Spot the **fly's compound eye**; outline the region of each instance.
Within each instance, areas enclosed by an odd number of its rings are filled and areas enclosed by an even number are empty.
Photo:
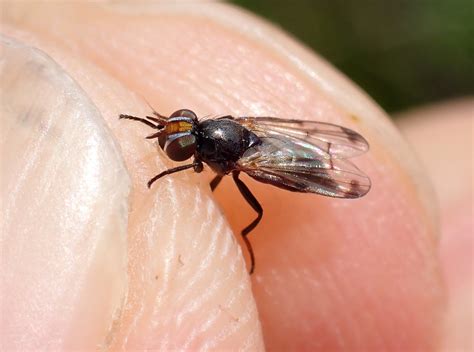
[[[159,137],[158,136],[158,141],[161,148],[162,149],[164,150],[167,139],[167,135],[165,133],[161,133]]]
[[[197,118],[196,114],[192,111],[188,109],[182,109],[175,111],[172,115],[171,113],[170,118],[175,117],[186,117],[190,118],[194,120],[197,120]]]
[[[183,161],[188,159],[193,156],[196,150],[196,138],[193,134],[187,133],[181,134],[175,134],[168,137],[165,144],[164,149],[169,158],[175,161]]]

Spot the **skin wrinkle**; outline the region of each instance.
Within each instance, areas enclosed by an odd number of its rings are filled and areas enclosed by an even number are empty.
[[[224,219],[217,215],[217,208],[210,198],[207,198],[207,204],[206,211],[207,217],[206,221],[202,225],[202,233],[207,233],[204,230],[206,226],[209,227],[216,221],[212,219],[217,217],[216,222],[209,230],[218,234],[211,236],[213,240],[209,245],[208,248],[212,248],[213,245],[217,242],[218,238],[222,237],[221,231],[223,230],[224,226]],[[193,238],[193,244],[197,242],[203,241],[196,236],[195,241]],[[205,253],[212,253],[206,250]]]
[[[198,219],[199,219],[199,215],[198,217],[200,207],[202,206],[203,201],[203,197],[201,192],[199,188],[196,187],[194,190],[194,196],[192,197],[193,201],[194,207],[191,213],[192,214],[191,216],[193,220]],[[203,225],[204,227],[205,223],[203,220],[200,228],[199,231],[202,231]],[[209,209],[206,215],[209,216]],[[207,199],[205,200],[209,202],[207,203],[212,203],[207,200]]]
[[[176,302],[186,302],[188,301],[188,296],[192,295],[193,289],[201,283],[201,278],[197,276],[194,276],[188,280],[185,284],[185,286],[181,288],[175,297]],[[173,319],[171,316],[169,319]],[[190,297],[189,297],[190,300],[192,298]]]
[[[230,286],[225,286],[225,281],[221,280],[217,280],[217,276],[216,275],[216,280],[215,278],[212,282],[211,290],[213,287],[217,290],[218,287],[221,286],[229,287]],[[206,293],[203,297],[203,299],[205,299],[207,295],[208,292],[206,292]]]
[[[224,328],[224,329],[221,330],[219,334],[214,335],[213,338],[205,342],[202,348],[202,350],[206,350],[207,351],[214,348],[215,349],[218,344],[223,341],[229,336],[236,333],[237,330],[241,328],[242,324],[234,323],[230,323],[232,324],[223,324]],[[221,317],[222,315],[222,310],[220,313]]]
[[[241,319],[244,318],[243,313],[242,313],[240,318],[237,318],[237,321],[234,320],[236,319],[229,311],[229,310],[232,304],[233,298],[234,298],[238,299],[240,295],[244,293],[242,289],[238,292],[232,292],[232,293],[229,297],[228,302],[226,302],[222,304],[218,304],[218,309],[221,314],[221,319],[222,319],[226,320],[226,316],[229,315],[230,317],[230,322],[231,326],[235,325],[239,325],[240,328],[247,323],[247,319]],[[224,329],[225,331],[225,326],[229,325],[229,321],[228,321],[224,324]],[[251,304],[251,309],[255,309],[254,308]],[[249,303],[245,305],[249,306]]]
[[[206,319],[200,324],[198,328],[191,329],[191,331],[195,331],[194,339],[185,340],[184,348],[187,348],[192,342],[196,342],[203,343],[202,336],[207,331],[212,330],[216,323],[219,313],[214,307],[207,309]],[[188,304],[185,310],[185,314],[193,315],[197,311],[199,310],[199,306],[203,306],[208,305],[210,300],[208,298],[214,295],[214,292],[218,291],[220,285],[216,285],[214,280],[212,287],[205,291],[205,294],[201,296],[203,298],[194,302],[196,304]],[[188,321],[190,320],[184,319]]]
[[[178,255],[177,250],[177,241],[169,240],[166,247],[167,259],[165,266],[165,270],[167,271],[167,277],[168,281],[167,292],[169,289],[169,284],[172,279],[171,275],[174,270],[174,258],[177,258]],[[174,216],[174,214],[179,214],[180,210],[180,202],[182,205],[182,202],[178,201],[178,195],[172,193],[170,194],[172,202],[172,209],[171,213],[173,218],[171,231],[171,235],[168,239],[179,238],[180,235],[178,231],[178,223],[179,225],[178,217]],[[187,198],[185,195],[183,198]]]
[[[170,240],[176,236],[177,232],[177,220],[174,216],[170,221],[169,217],[165,217],[167,223],[171,225],[171,230],[170,228],[171,235],[168,239],[167,243],[163,246],[165,254],[163,257],[163,268],[161,277],[162,277],[160,288],[155,297],[155,301],[161,297],[166,297],[167,293],[170,289],[170,285],[172,282],[172,278],[169,273],[173,271],[173,260],[169,260],[175,256],[176,250],[175,245],[170,246],[169,244]],[[170,213],[174,213],[177,208],[176,203],[176,198],[171,192],[167,192],[168,197],[171,201],[173,210]],[[160,301],[157,301],[153,308],[152,316],[160,316],[156,314],[164,303]],[[154,245],[149,247],[149,253],[152,253],[154,248],[158,245],[159,242],[155,242]],[[156,240],[160,235],[159,231],[156,235],[152,235]],[[156,229],[160,227],[153,224],[152,229]],[[154,201],[154,208],[158,203]],[[149,257],[153,258],[153,254]],[[143,271],[147,271],[146,267]],[[167,298],[163,299],[166,300]]]
[[[207,203],[206,210],[206,217],[205,221],[202,221],[203,227],[204,228],[205,226],[210,227],[216,226],[217,227],[218,227],[220,231],[224,226],[224,220],[220,215],[221,211],[216,205],[212,198],[207,195],[206,196]],[[217,224],[213,225],[213,221],[217,221]],[[217,231],[214,232],[219,233],[221,232],[216,230]]]
[[[170,282],[172,279],[170,275],[172,271],[172,260],[171,260],[175,253],[175,243],[170,239],[177,238],[178,234],[177,229],[178,224],[178,220],[176,216],[172,216],[179,213],[179,207],[176,194],[172,192],[168,192],[168,198],[167,207],[171,209],[169,209],[169,213],[173,215],[166,217],[168,224],[171,224],[169,231],[170,235],[168,238],[167,244],[164,248],[163,275],[163,292],[168,292],[170,288]],[[173,250],[170,254],[170,248],[168,242],[173,242],[171,245]],[[168,179],[169,183],[173,184],[174,180]],[[167,190],[176,188],[172,186],[167,188]]]
[[[198,266],[198,272],[202,272],[210,267],[212,259],[216,256],[216,244],[218,240],[219,235],[215,233],[211,236],[211,241],[209,241],[204,250],[206,254],[206,255],[200,257],[200,260]]]
[[[219,315],[219,313],[216,308],[207,313],[208,314],[205,320],[198,326],[192,330],[188,336],[184,341],[182,345],[184,350],[188,349],[191,344],[197,340],[198,336],[202,335],[204,333],[209,330],[209,329],[214,323]],[[214,336],[210,336],[209,339],[210,340],[214,338]]]
[[[192,294],[193,291],[195,286],[200,283],[201,278],[197,275],[192,277],[191,278],[191,279],[187,281],[186,286],[182,287],[177,297],[177,301],[182,301],[185,295],[188,296],[186,295]],[[222,224],[222,221],[219,221],[217,225],[219,225],[214,228],[216,231],[214,232],[218,233],[221,228],[220,224]],[[193,247],[195,247],[196,242],[193,242]],[[196,240],[199,237],[195,236]],[[205,233],[203,230],[201,233]]]
[[[184,321],[187,321],[184,317],[193,315],[198,309],[199,311],[200,306],[204,306],[209,300],[205,299],[214,294],[213,289],[211,286],[210,288],[206,289],[204,294],[201,295],[199,300],[193,300],[189,301],[184,304],[183,305],[182,309],[180,312],[177,316],[176,321],[172,320],[174,321],[172,322],[178,326]]]
[[[144,316],[144,313],[145,307],[143,299],[139,301],[136,297],[133,301],[138,301],[138,307],[136,304],[135,313],[131,321],[128,325],[126,329],[123,334],[125,338],[124,337],[124,342],[122,346],[124,346],[128,344],[129,337],[137,330],[138,323],[140,319]],[[127,307],[127,303],[126,301],[125,308]],[[136,292],[139,290],[135,290],[135,294],[136,296]],[[131,218],[134,215],[132,214]]]
[[[227,226],[224,226],[225,221],[223,217],[218,217],[215,227],[218,233],[224,238],[224,242],[222,246],[221,245],[221,250],[216,253],[217,259],[221,261],[225,259],[228,256],[233,254],[230,252],[231,248],[235,248],[234,234],[229,230]],[[238,254],[233,257],[240,258]]]
[[[252,317],[252,313],[254,308],[254,306],[253,302],[247,301],[245,303],[245,309],[241,312],[237,318],[238,319],[238,323],[242,326],[249,323],[255,323],[251,321]],[[238,292],[233,296],[237,298],[239,296],[244,294],[244,288],[240,286]],[[230,303],[233,303],[234,300],[232,296],[231,297]],[[232,320],[234,316],[235,315],[232,315]]]
[[[188,303],[184,305],[190,307],[188,308],[183,308],[182,312],[178,316],[178,320],[180,320],[182,316],[183,315],[188,314],[193,311],[193,305],[189,303]],[[213,294],[212,289],[215,284],[213,280],[211,283],[211,286],[205,291],[204,295],[201,295],[200,298],[201,298],[201,302],[205,301],[206,297],[212,294]],[[184,290],[190,292],[192,291],[189,286]],[[200,304],[195,307],[197,307],[196,309],[203,305],[204,304]],[[189,302],[193,302],[191,301],[186,301]]]
[[[250,334],[247,334],[245,339],[242,345],[241,351],[250,351],[252,347],[252,346],[257,345],[259,344],[255,342],[258,340],[257,333],[256,334],[255,330],[252,330]]]
[[[230,307],[234,305],[234,303],[238,303],[238,297],[243,295],[245,290],[245,288],[241,285],[240,285],[236,288],[231,289],[232,294],[229,294],[223,304],[226,307]],[[230,268],[230,272],[235,272],[235,266],[241,261],[237,260],[233,260],[231,263]],[[225,281],[229,281],[229,276],[228,278],[227,276]],[[248,304],[248,302],[245,303]],[[228,287],[230,286],[225,286]]]

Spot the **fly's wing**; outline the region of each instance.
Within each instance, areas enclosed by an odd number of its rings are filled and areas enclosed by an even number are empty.
[[[273,117],[237,117],[233,119],[253,132],[260,137],[271,137],[280,138],[284,137],[291,140],[294,144],[300,147],[310,149],[318,148],[324,153],[329,155],[333,158],[342,159],[349,158],[366,152],[369,148],[367,141],[358,133],[350,129],[329,123],[288,119],[281,119]]]
[[[261,137],[262,143],[247,150],[237,163],[238,170],[246,173],[258,181],[271,184],[278,187],[292,191],[299,192],[315,193],[338,198],[357,198],[366,194],[371,186],[370,179],[360,171],[357,167],[347,160],[333,158],[326,152],[311,144],[303,147],[300,143],[281,135],[274,137]]]

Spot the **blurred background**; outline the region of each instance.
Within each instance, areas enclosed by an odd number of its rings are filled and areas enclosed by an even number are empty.
[[[359,85],[386,110],[390,113],[429,103],[474,94],[474,0],[395,0],[389,1],[369,0],[234,0],[232,2],[277,24],[324,57]]]

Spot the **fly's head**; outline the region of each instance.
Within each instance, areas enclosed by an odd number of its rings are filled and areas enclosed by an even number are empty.
[[[197,145],[197,138],[196,133],[198,122],[196,114],[190,110],[185,109],[181,109],[170,115],[170,116],[160,130],[158,136],[158,141],[160,146],[170,159],[174,161],[183,161],[192,157],[195,153]]]

